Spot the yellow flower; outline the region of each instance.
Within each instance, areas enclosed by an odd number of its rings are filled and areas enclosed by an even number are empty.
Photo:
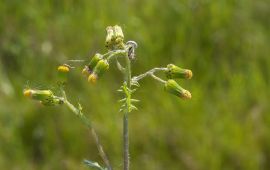
[[[59,72],[61,72],[66,73],[70,71],[68,70],[70,70],[68,66],[64,65],[59,65],[61,66],[57,66],[59,67],[57,68]]]

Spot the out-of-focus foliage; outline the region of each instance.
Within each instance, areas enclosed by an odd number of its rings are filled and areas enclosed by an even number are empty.
[[[0,5],[0,169],[47,169],[87,169],[82,162],[84,158],[101,162],[93,140],[83,125],[66,109],[60,106],[51,108],[45,107],[24,98],[21,90],[28,86],[36,88],[51,88],[56,91],[57,71],[56,66],[70,59],[86,59],[98,52],[105,52],[105,26],[117,24],[122,26],[126,39],[138,42],[137,59],[133,65],[135,75],[156,66],[165,66],[170,62],[193,70],[194,76],[192,80],[180,83],[192,92],[193,100],[183,101],[176,97],[167,95],[164,91],[162,85],[150,79],[144,80],[135,97],[141,100],[139,110],[130,115],[131,169],[160,170],[177,170],[181,169],[198,170],[225,170],[238,169],[247,170],[270,169],[270,92],[269,88],[270,74],[270,8],[268,0],[172,0],[165,1],[151,0],[124,0],[80,0],[45,1],[25,0],[1,0]],[[111,67],[109,72],[94,86],[89,84],[77,69],[72,70],[69,81],[68,94],[73,102],[80,101],[88,117],[92,119],[115,169],[122,168],[122,142],[121,133],[122,122],[117,101],[120,97],[116,91],[121,84],[121,78],[115,66]]]

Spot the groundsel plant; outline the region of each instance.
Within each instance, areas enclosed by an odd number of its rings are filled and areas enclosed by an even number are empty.
[[[108,51],[104,54],[96,53],[90,60],[88,64],[83,67],[82,74],[86,76],[90,84],[95,84],[100,79],[103,74],[109,70],[110,64],[116,63],[118,69],[123,76],[123,81],[122,85],[118,90],[124,97],[118,101],[122,103],[120,111],[123,115],[123,170],[129,170],[130,163],[129,158],[129,140],[128,119],[129,115],[133,110],[137,110],[135,103],[140,101],[131,97],[133,94],[140,86],[139,82],[146,77],[151,77],[159,83],[163,85],[165,91],[182,99],[191,99],[191,93],[180,86],[174,79],[192,79],[192,70],[181,68],[173,64],[169,64],[165,67],[158,68],[154,68],[142,74],[136,76],[132,76],[131,65],[135,58],[135,51],[137,47],[137,43],[134,41],[124,41],[124,35],[120,26],[116,25],[114,26],[110,26],[106,28],[107,35],[106,36],[105,45]],[[51,106],[64,105],[80,119],[89,129],[96,143],[99,154],[103,161],[104,165],[101,166],[99,163],[87,160],[84,160],[85,164],[93,168],[101,170],[111,170],[113,169],[107,156],[104,151],[97,134],[90,120],[84,115],[81,105],[76,106],[70,103],[66,95],[65,89],[68,74],[73,68],[66,64],[58,66],[59,80],[58,85],[62,94],[58,97],[49,89],[42,90],[26,88],[23,92],[25,96],[38,101],[45,106]],[[162,72],[165,74],[166,80],[164,80],[154,74],[158,72]],[[121,57],[123,63],[119,62]]]

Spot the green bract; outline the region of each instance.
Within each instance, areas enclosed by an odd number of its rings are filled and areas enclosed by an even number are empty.
[[[63,104],[63,100],[59,99],[60,98],[50,97],[52,98],[48,98],[44,100],[40,101],[40,103],[46,106],[55,106],[61,104]]]
[[[109,64],[107,60],[103,59],[99,61],[95,67],[93,71],[93,73],[97,75],[99,77],[103,75],[105,71],[107,71],[109,68]]]
[[[39,100],[41,101],[52,97],[53,95],[52,91],[50,90],[31,90],[31,98],[35,100]]]

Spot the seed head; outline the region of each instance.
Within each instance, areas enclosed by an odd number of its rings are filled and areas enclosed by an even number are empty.
[[[123,49],[125,45],[124,46],[123,40],[124,42],[124,35],[121,27],[117,25],[113,26],[109,26],[106,28],[106,32],[107,32],[105,44],[108,49],[111,50],[119,49]]]
[[[164,88],[166,92],[173,94],[183,99],[191,99],[191,97],[192,97],[190,92],[189,91],[184,89],[178,84],[177,83],[177,82],[171,79],[170,79],[166,81],[165,86]]]
[[[165,73],[166,73],[167,78],[171,79],[175,78],[179,78],[190,79],[192,78],[192,71],[188,69],[183,69],[179,67],[174,65],[175,64],[168,64],[167,67],[167,69]]]

